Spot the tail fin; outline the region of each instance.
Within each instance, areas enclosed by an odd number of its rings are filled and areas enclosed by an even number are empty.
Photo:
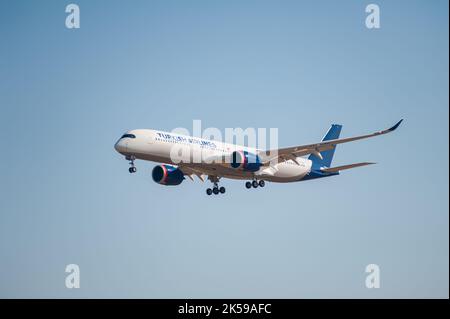
[[[323,167],[330,167],[334,154],[336,146],[329,150],[323,151],[320,154],[322,158],[319,157],[318,154],[314,155],[315,154],[311,154],[308,159],[312,161],[313,162],[313,166],[318,168]],[[328,131],[322,140],[323,141],[338,139],[343,125],[333,124]]]

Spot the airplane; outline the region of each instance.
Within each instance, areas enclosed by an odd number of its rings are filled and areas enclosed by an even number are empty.
[[[339,138],[343,125],[333,124],[326,133],[321,142],[271,150],[263,150],[184,135],[149,129],[137,129],[129,131],[122,135],[114,146],[115,150],[125,157],[130,164],[129,172],[134,174],[137,170],[134,163],[135,159],[164,163],[154,167],[152,171],[152,177],[155,182],[162,185],[173,186],[181,184],[187,177],[194,181],[194,176],[204,182],[206,178],[213,183],[213,187],[206,190],[206,195],[226,193],[225,187],[219,187],[219,179],[226,178],[240,180],[246,180],[246,189],[264,187],[266,182],[289,183],[339,175],[341,171],[358,167],[374,164],[373,162],[363,162],[339,166],[331,167],[336,145],[386,134],[396,130],[404,119],[388,129],[369,134],[345,138]],[[181,160],[173,156],[174,146],[177,154],[181,153],[188,154]]]

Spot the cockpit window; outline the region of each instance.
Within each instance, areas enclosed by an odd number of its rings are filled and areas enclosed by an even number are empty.
[[[133,134],[125,134],[120,138],[135,138],[137,137]]]

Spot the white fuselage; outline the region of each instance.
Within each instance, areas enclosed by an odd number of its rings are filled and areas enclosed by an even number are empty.
[[[257,154],[259,150],[252,148],[205,139],[155,130],[143,129],[136,129],[126,133],[134,138],[125,137],[121,138],[115,145],[115,149],[123,155],[138,159],[188,167],[199,167],[204,174],[235,179],[251,179],[255,177],[266,180],[276,182],[289,182],[302,180],[311,170],[312,162],[302,157],[296,158],[296,161],[290,160],[279,163],[272,166],[263,166],[256,172],[249,172],[233,168],[229,164],[223,163],[223,165],[205,165],[210,163],[210,159],[224,158],[235,151],[246,151],[250,153]]]

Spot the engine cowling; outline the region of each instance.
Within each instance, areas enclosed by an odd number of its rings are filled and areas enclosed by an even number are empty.
[[[234,151],[232,154],[231,163],[231,167],[235,169],[241,169],[245,171],[255,172],[259,170],[262,165],[261,161],[258,155],[244,151]]]
[[[159,184],[170,186],[179,185],[184,179],[184,175],[182,171],[178,168],[170,165],[162,164],[164,165],[158,165],[153,168],[152,173],[152,177],[155,182]]]

